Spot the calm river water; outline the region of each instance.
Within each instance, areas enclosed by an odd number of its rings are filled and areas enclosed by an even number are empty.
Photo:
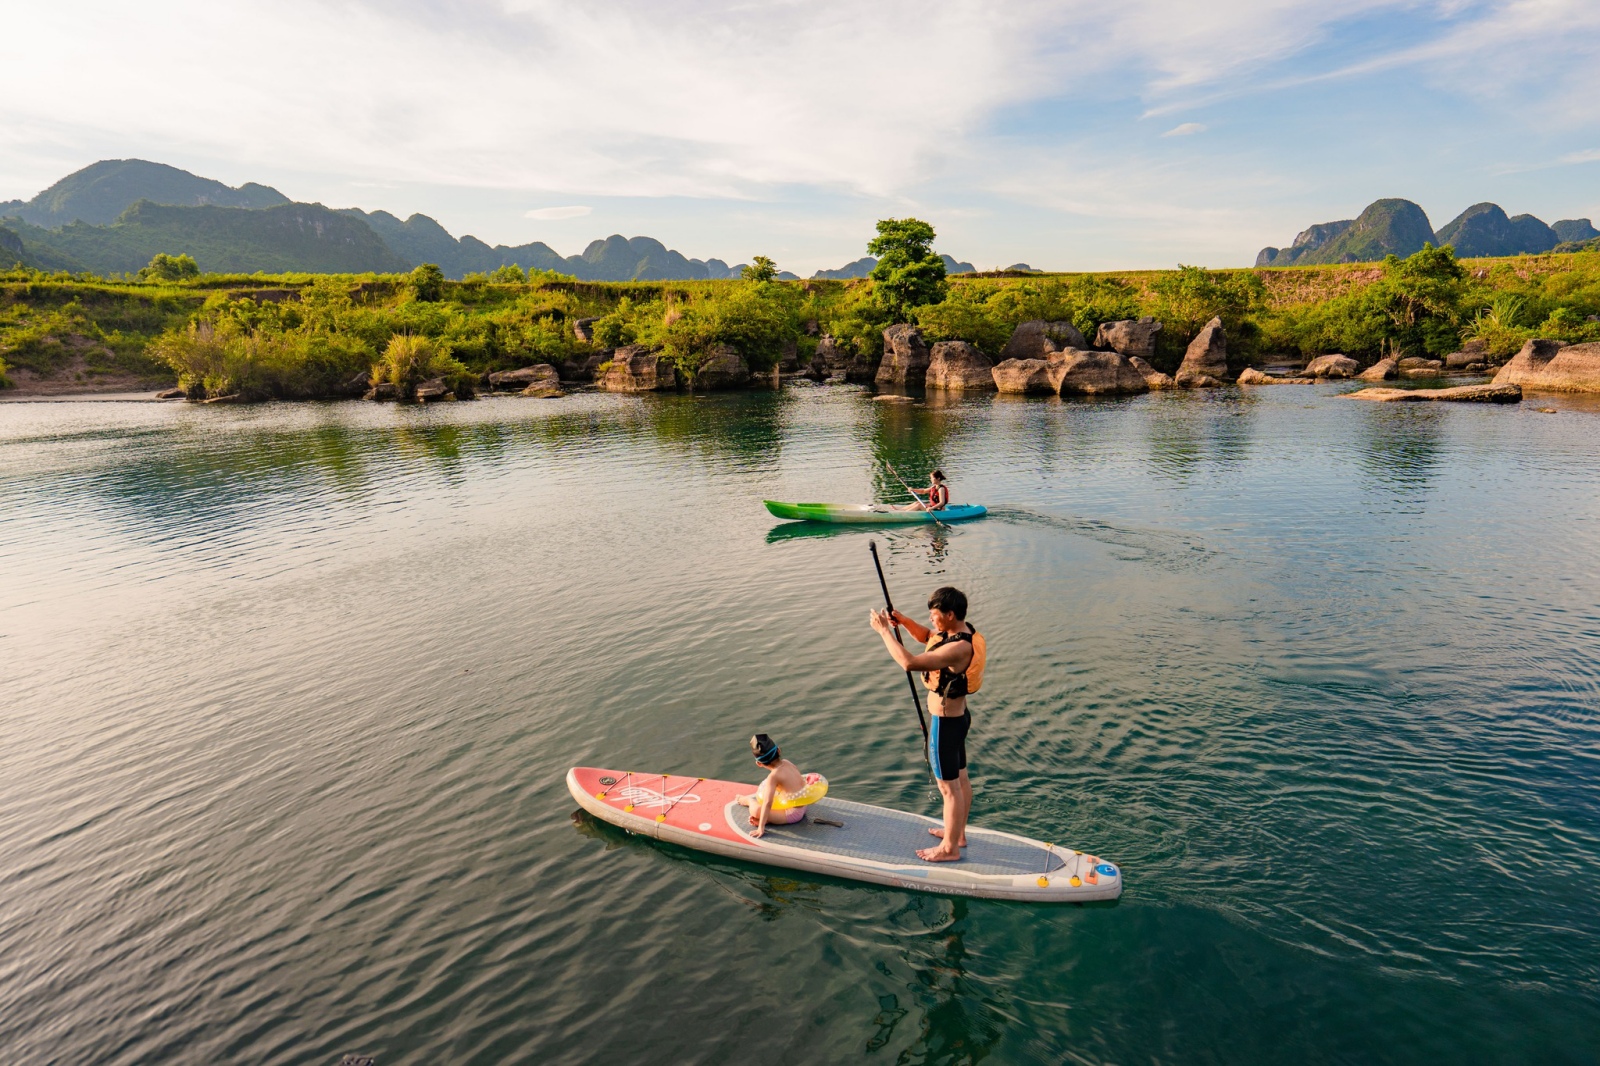
[[[1597,1062],[1600,1053],[1600,411],[1557,399],[1506,407],[1354,404],[1324,386],[1087,402],[977,398],[941,406],[877,401],[854,387],[715,397],[499,399],[418,409],[356,404],[230,408],[91,402],[0,405],[0,1060],[8,1064],[308,1063],[364,1052],[383,1065],[509,1063]],[[806,529],[771,521],[759,501],[890,499],[885,461],[920,476],[936,464],[992,516],[965,527],[880,534],[892,589],[912,608],[938,583],[962,586],[991,650],[971,742],[976,822],[1090,850],[1123,866],[1128,890],[1117,904],[1045,907],[933,897],[713,860],[575,819],[562,775],[574,763],[750,779],[746,736],[765,730],[842,797],[934,812],[905,685],[865,622],[879,596],[865,533]]]

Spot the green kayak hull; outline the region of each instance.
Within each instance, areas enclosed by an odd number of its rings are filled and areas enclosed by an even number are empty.
[[[986,507],[979,505],[952,505],[933,513],[923,510],[892,510],[883,505],[866,505],[815,503],[788,503],[768,500],[763,503],[772,516],[784,519],[840,524],[877,525],[925,524],[936,521],[948,523],[979,518],[987,513]]]

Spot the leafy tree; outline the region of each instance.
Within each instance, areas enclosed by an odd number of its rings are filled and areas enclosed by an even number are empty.
[[[1436,248],[1430,243],[1403,261],[1391,253],[1383,262],[1384,276],[1364,290],[1361,308],[1366,314],[1382,321],[1392,349],[1442,355],[1454,349],[1459,337],[1460,308],[1466,271],[1456,260],[1452,246]]]
[[[879,260],[870,275],[874,282],[874,298],[887,313],[891,323],[908,322],[913,308],[938,303],[945,298],[947,290],[946,269],[942,259],[931,250],[936,231],[927,223],[913,218],[880,220],[877,224],[877,236],[868,242],[867,250]]]
[[[488,282],[496,284],[523,284],[529,279],[519,264],[510,264],[499,267],[488,276]]]
[[[774,260],[766,256],[758,255],[753,258],[753,263],[744,267],[740,273],[743,280],[758,282],[771,282],[777,278],[778,271]]]
[[[138,273],[142,280],[179,281],[195,278],[200,275],[200,270],[195,260],[187,253],[174,256],[159,252],[150,261],[148,265]]]
[[[423,302],[435,302],[441,300],[444,290],[445,278],[440,266],[430,263],[424,263],[413,269],[408,277],[408,286],[414,299]]]

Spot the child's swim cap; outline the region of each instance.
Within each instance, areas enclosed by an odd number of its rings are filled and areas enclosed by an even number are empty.
[[[752,754],[759,763],[767,764],[776,760],[779,755],[779,747],[767,734],[761,733],[751,737],[750,744]]]

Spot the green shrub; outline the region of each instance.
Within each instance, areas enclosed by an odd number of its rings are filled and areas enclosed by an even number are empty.
[[[440,378],[457,393],[470,395],[475,376],[467,367],[453,357],[449,347],[425,336],[398,334],[391,338],[372,373],[372,384],[388,383],[397,386],[406,398],[414,397],[418,385],[433,378]]]
[[[195,260],[187,254],[172,256],[165,253],[158,253],[152,258],[147,266],[139,271],[139,277],[144,280],[154,280],[176,282],[200,277],[200,270]]]
[[[409,276],[408,285],[414,300],[426,302],[435,302],[442,298],[445,285],[445,278],[440,266],[430,263],[424,263],[414,268]]]

